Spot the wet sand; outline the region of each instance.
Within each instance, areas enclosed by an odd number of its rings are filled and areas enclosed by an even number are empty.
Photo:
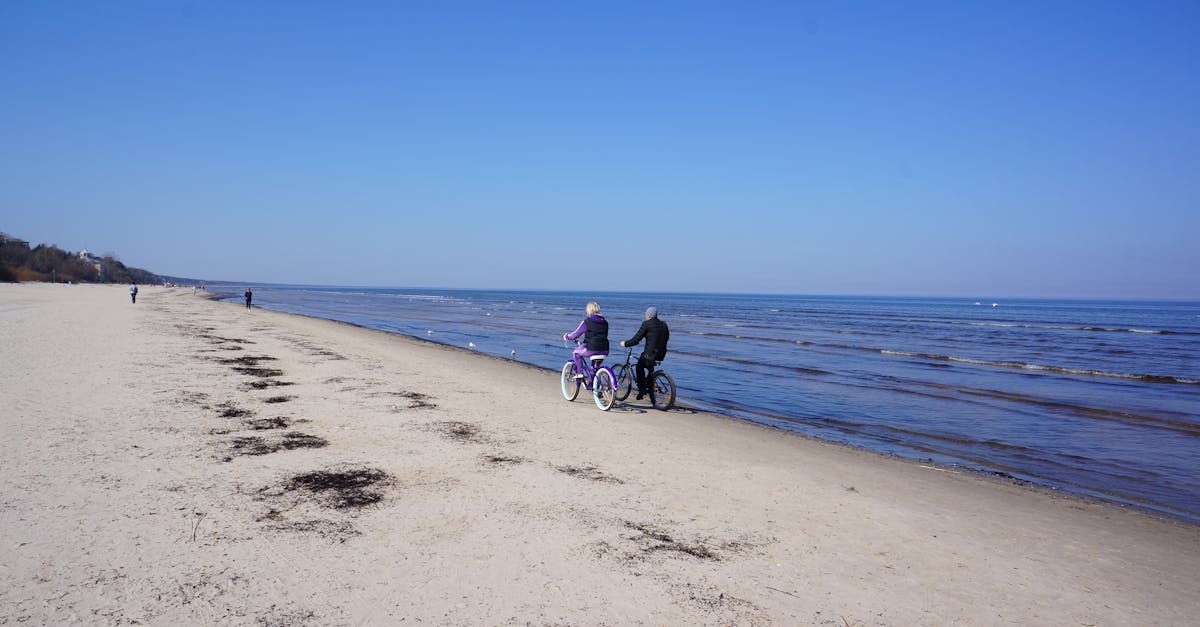
[[[663,413],[635,401],[602,413],[586,399],[563,401],[555,373],[353,326],[210,301],[185,289],[143,288],[133,306],[123,286],[3,285],[0,292],[0,623],[179,624],[211,623],[290,624],[716,624],[935,625],[953,624],[1186,625],[1200,614],[1200,526],[993,479],[859,451],[687,409]]]

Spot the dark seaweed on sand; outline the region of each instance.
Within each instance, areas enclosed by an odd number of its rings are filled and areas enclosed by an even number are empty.
[[[258,365],[262,361],[273,361],[277,359],[269,356],[244,356],[236,358],[227,358],[218,360],[220,363],[228,365],[237,365],[253,367]]]
[[[303,489],[321,495],[331,507],[341,509],[361,507],[379,502],[383,496],[380,492],[368,488],[372,486],[385,484],[392,478],[387,472],[377,469],[352,469],[341,471],[316,471],[295,476],[290,479],[285,486],[289,490]]]
[[[575,466],[567,465],[565,466],[555,466],[555,469],[565,474],[598,482],[620,484],[624,484],[624,481],[601,471],[594,466],[589,465],[581,466]]]
[[[232,369],[242,374],[264,378],[281,376],[283,372],[282,370],[276,369],[256,367],[235,367]]]
[[[239,408],[229,403],[225,403],[217,407],[222,410],[219,415],[221,418],[235,418],[253,415],[251,411]]]
[[[199,338],[208,340],[216,344],[224,343],[247,344],[254,344],[254,341],[237,338],[230,338],[206,333],[197,335]]]
[[[252,389],[262,390],[271,387],[278,387],[294,385],[294,382],[285,381],[263,380],[258,381],[252,381],[245,385]]]
[[[686,543],[673,538],[663,531],[644,524],[624,521],[627,528],[640,532],[641,536],[633,539],[644,545],[643,551],[647,553],[661,551],[677,552],[708,560],[719,560],[720,558],[714,551],[700,543]]]
[[[436,430],[440,432],[446,437],[459,442],[479,442],[483,440],[478,426],[474,424],[460,421],[445,421],[434,423],[431,426]]]
[[[387,391],[383,392],[376,392],[369,395],[373,397],[386,396],[408,399],[409,403],[408,408],[395,407],[396,410],[409,409],[432,409],[437,407],[436,403],[431,402],[432,397],[426,394],[412,391]]]
[[[233,449],[243,455],[263,455],[273,453],[282,450],[290,450],[300,448],[321,448],[328,445],[328,441],[323,438],[307,434],[295,432],[290,432],[282,435],[280,439],[274,440],[267,440],[258,436],[251,436],[234,438],[232,445]]]
[[[490,455],[485,455],[484,460],[489,463],[498,465],[513,464],[519,464],[527,462],[524,458],[497,454]]]
[[[292,420],[285,417],[274,417],[270,418],[265,418],[246,421],[246,423],[252,430],[263,430],[282,429],[291,426]]]

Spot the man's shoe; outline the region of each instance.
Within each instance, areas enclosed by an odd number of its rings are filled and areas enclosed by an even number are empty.
[[[645,397],[646,393],[644,392],[639,391],[637,395],[635,400],[641,400]]]

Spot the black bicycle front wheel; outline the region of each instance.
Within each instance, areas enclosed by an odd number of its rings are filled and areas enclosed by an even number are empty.
[[[630,394],[632,387],[632,368],[626,365],[619,365],[612,369],[616,377],[616,384],[615,397],[617,401],[624,401]]]

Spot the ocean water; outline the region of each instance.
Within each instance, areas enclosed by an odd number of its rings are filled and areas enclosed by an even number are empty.
[[[412,336],[557,370],[571,352],[560,337],[580,323],[586,300],[597,299],[610,323],[611,363],[625,359],[616,342],[635,333],[646,305],[656,305],[672,331],[665,367],[678,382],[679,403],[875,451],[1007,475],[1050,487],[1150,509],[1200,523],[1200,302],[1166,302],[1017,300],[989,301],[947,298],[825,297],[692,294],[580,293],[517,291],[279,287],[255,287],[256,306],[320,317]],[[240,288],[229,288],[230,300],[240,300]],[[543,393],[559,395],[556,384]]]

